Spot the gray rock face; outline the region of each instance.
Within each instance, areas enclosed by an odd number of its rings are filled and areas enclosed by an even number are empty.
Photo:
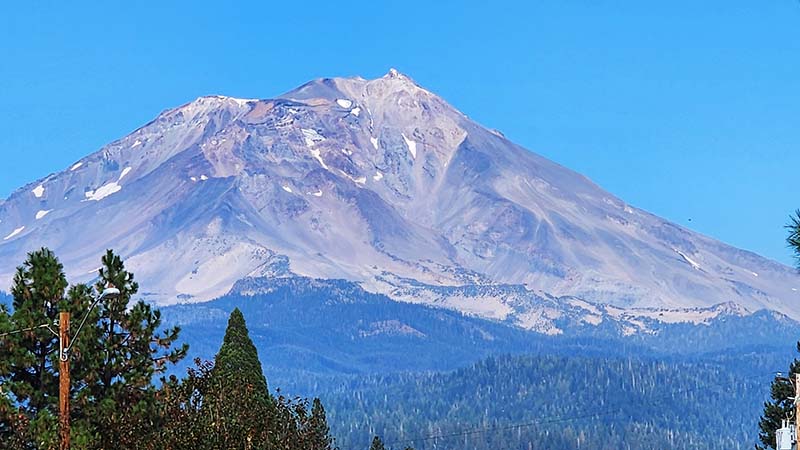
[[[359,78],[315,80],[275,99],[251,100],[207,96],[159,115],[155,120],[62,171],[19,189],[0,204],[0,286],[9,287],[14,268],[30,250],[47,245],[55,250],[75,281],[93,278],[103,250],[116,248],[128,261],[149,300],[164,304],[212,299],[228,292],[235,282],[246,277],[298,276],[347,279],[398,300],[435,304],[546,331],[561,312],[536,299],[574,297],[586,311],[605,305],[595,316],[622,315],[618,310],[656,311],[668,321],[697,310],[701,321],[720,304],[739,305],[744,311],[773,310],[800,320],[800,279],[793,269],[705,237],[626,204],[580,175],[513,144],[499,133],[484,128],[395,70],[373,81]],[[517,285],[515,289],[467,289],[494,285]]]

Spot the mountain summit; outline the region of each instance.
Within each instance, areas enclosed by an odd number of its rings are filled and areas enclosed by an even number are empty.
[[[687,311],[734,304],[749,312],[767,308],[800,319],[800,277],[790,268],[710,239],[626,204],[582,176],[521,147],[474,122],[405,75],[393,70],[378,79],[349,78],[317,79],[274,99],[255,100],[210,95],[164,112],[143,127],[59,172],[19,189],[0,205],[0,286],[9,287],[15,264],[25,259],[25,253],[44,245],[55,249],[74,279],[91,279],[100,253],[112,247],[125,256],[150,300],[163,303],[208,301],[229,291],[237,281],[247,278],[298,276],[350,280],[400,301],[428,303],[537,329],[544,318],[552,322],[577,307],[587,323],[637,310]]]

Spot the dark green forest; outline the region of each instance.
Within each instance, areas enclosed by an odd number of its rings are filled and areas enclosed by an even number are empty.
[[[621,449],[751,449],[756,441],[758,416],[772,375],[769,371],[747,375],[734,373],[723,363],[670,363],[614,358],[508,356],[488,358],[470,367],[446,373],[411,373],[343,380],[323,395],[337,442],[344,449],[367,448],[371,434],[382,435],[387,447],[398,448],[411,444],[418,449],[521,449],[544,448],[553,450],[583,448],[616,450]]]

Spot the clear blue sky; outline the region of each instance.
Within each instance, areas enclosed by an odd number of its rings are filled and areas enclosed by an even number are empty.
[[[486,126],[502,130],[513,141],[582,173],[630,203],[716,238],[790,264],[783,227],[791,211],[800,207],[800,4],[797,0],[623,1],[584,0],[443,2],[411,0],[403,2],[356,1],[160,2],[3,2],[0,15],[0,198],[26,183],[59,170],[152,119],[161,111],[206,94],[261,98],[275,96],[315,77],[360,75],[375,78],[394,66]]]

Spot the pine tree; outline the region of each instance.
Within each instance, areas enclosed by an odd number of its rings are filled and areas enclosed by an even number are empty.
[[[140,301],[129,307],[132,298],[139,290],[133,274],[127,271],[121,258],[110,250],[103,256],[96,289],[100,293],[109,283],[121,291],[118,296],[102,298],[88,319],[91,326],[83,328],[81,338],[86,341],[83,352],[73,357],[78,361],[91,369],[82,379],[82,388],[77,402],[89,423],[88,427],[98,435],[97,448],[136,449],[143,436],[154,431],[157,405],[152,377],[164,372],[167,363],[175,363],[184,357],[187,351],[187,345],[173,348],[180,330],[176,327],[161,332],[161,314],[149,305]]]
[[[776,431],[780,428],[782,421],[794,416],[794,408],[793,401],[788,399],[795,396],[794,380],[800,373],[800,361],[794,359],[790,366],[789,378],[777,377],[773,380],[771,387],[770,401],[765,402],[762,416],[759,422],[759,439],[764,447],[756,446],[761,449],[770,448],[775,448],[776,442]],[[793,251],[798,262],[798,266],[800,270],[800,209],[790,218],[790,222],[786,227],[789,232],[787,243]],[[800,342],[797,342],[797,351],[800,352]]]
[[[160,314],[141,301],[129,309],[128,304],[138,287],[118,256],[109,251],[103,259],[98,290],[110,282],[119,287],[121,295],[115,298],[105,297],[92,309],[96,294],[91,287],[80,284],[69,288],[62,266],[51,250],[42,249],[28,255],[27,260],[17,270],[12,288],[13,315],[0,306],[0,331],[26,330],[0,339],[0,421],[0,441],[11,442],[12,437],[26,449],[35,441],[37,449],[57,446],[58,386],[58,356],[57,319],[60,311],[70,312],[73,318],[70,334],[75,337],[70,348],[72,425],[73,444],[83,449],[104,448],[135,449],[146,433],[152,431],[154,412],[156,408],[152,376],[163,371],[167,362],[175,362],[185,354],[186,346],[170,351],[178,333],[177,329],[168,330],[162,335],[157,334],[161,323]]]
[[[372,441],[372,443],[370,447],[370,450],[385,450],[385,447],[382,441],[379,436],[375,436]]]
[[[217,448],[256,449],[274,445],[279,441],[281,432],[277,429],[275,403],[268,391],[267,384],[255,346],[250,338],[243,315],[238,308],[231,313],[222,346],[216,356],[208,390],[204,396],[204,412],[210,419]]]
[[[252,449],[275,450],[332,450],[333,440],[330,436],[325,411],[319,399],[313,402],[310,411],[306,400],[288,399],[281,395],[274,397],[269,393],[256,349],[250,338],[242,312],[235,308],[230,316],[224,340],[214,364],[197,360],[195,368],[189,369],[187,378],[180,380],[174,377],[164,381],[158,393],[161,416],[168,418],[159,431],[155,445],[147,449],[193,450]]]
[[[307,441],[306,448],[309,450],[331,450],[333,447],[333,440],[330,435],[330,429],[328,425],[325,410],[319,398],[314,398],[312,405],[311,414],[307,428],[305,432]]]
[[[0,308],[0,331],[22,331],[0,339],[0,384],[3,388],[0,416],[0,438],[12,440],[10,436],[14,432],[16,440],[25,440],[19,436],[28,435],[38,443],[40,448],[55,445],[57,432],[55,419],[58,413],[58,353],[57,322],[59,311],[68,311],[74,314],[87,309],[90,299],[85,286],[75,286],[67,291],[68,284],[61,264],[51,250],[43,248],[28,254],[26,261],[16,271],[11,289],[13,313],[9,313],[5,307]],[[79,378],[83,373],[79,367],[72,372]],[[75,342],[76,349],[80,349],[82,342]]]
[[[253,391],[255,397],[260,401],[266,401],[268,397],[268,389],[256,348],[249,336],[244,317],[237,307],[230,315],[222,346],[215,358],[215,366],[214,370],[217,376],[231,380],[236,380]]]
[[[792,249],[798,265],[800,269],[800,210],[797,210],[793,216],[790,216],[790,221],[786,227],[789,232],[787,239],[788,246]]]
[[[6,337],[1,359],[8,359],[10,368],[5,384],[11,392],[16,402],[25,404],[24,410],[33,415],[46,408],[57,405],[58,388],[57,363],[51,356],[58,348],[58,338],[49,330],[56,330],[60,303],[64,302],[67,284],[62,265],[51,251],[44,248],[29,254],[27,260],[18,268],[14,277],[11,291],[14,311],[9,320],[9,328],[16,330],[27,329],[47,325],[51,329],[41,328]]]
[[[759,449],[775,448],[776,442],[776,432],[781,426],[782,421],[794,417],[794,413],[795,407],[791,398],[795,396],[794,382],[795,376],[800,375],[800,362],[796,359],[791,363],[788,377],[777,377],[772,381],[770,396],[771,400],[764,403],[764,411],[759,423],[759,439],[764,446]],[[800,351],[800,343],[797,343],[797,350]]]
[[[156,436],[142,448],[149,450],[199,450],[214,449],[218,441],[211,436],[209,432],[213,425],[211,417],[207,412],[208,407],[206,397],[213,398],[213,394],[210,383],[213,364],[207,361],[203,362],[197,359],[195,368],[189,368],[186,378],[179,380],[174,375],[167,379],[162,379],[162,385],[157,394],[159,408],[158,416],[166,419],[160,422]]]

